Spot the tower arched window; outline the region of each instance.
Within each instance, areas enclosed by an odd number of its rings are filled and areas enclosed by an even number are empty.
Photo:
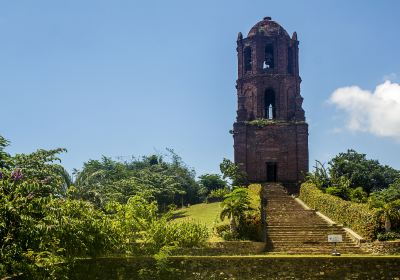
[[[293,52],[292,48],[289,47],[288,50],[288,59],[287,70],[288,74],[293,74]]]
[[[245,72],[250,72],[252,69],[252,51],[250,46],[248,46],[244,48],[244,66]]]
[[[263,64],[263,69],[267,69],[274,68],[274,52],[273,45],[271,44],[267,44],[265,48],[265,56]]]
[[[264,115],[266,119],[271,119],[271,120],[276,118],[276,111],[275,98],[275,94],[274,90],[270,89],[268,89],[265,91],[264,98]]]

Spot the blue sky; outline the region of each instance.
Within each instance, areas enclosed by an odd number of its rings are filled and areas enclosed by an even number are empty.
[[[353,112],[354,105],[342,101],[328,102],[334,91],[349,86],[355,86],[369,93],[373,101],[374,89],[388,78],[395,85],[400,82],[400,70],[399,1],[208,1],[132,1],[72,0],[66,1],[42,0],[35,1],[1,0],[0,6],[0,134],[12,141],[10,152],[31,152],[38,148],[66,147],[69,152],[63,156],[63,164],[70,170],[81,167],[84,161],[107,156],[138,156],[161,151],[166,147],[173,148],[197,173],[216,172],[223,157],[233,158],[233,140],[229,132],[235,119],[236,102],[235,81],[237,77],[236,38],[239,31],[246,34],[251,27],[265,16],[270,16],[279,23],[290,33],[297,31],[300,44],[300,73],[302,78],[301,91],[310,128],[310,165],[317,159],[323,161],[348,148],[353,148],[396,168],[400,168],[400,136],[395,133],[377,133],[371,124],[359,118],[372,118],[379,123],[397,124],[400,117],[399,107],[392,107],[390,119],[380,118],[379,113]],[[358,129],[349,125],[349,118],[359,119]],[[370,102],[359,105],[369,112]],[[395,88],[391,95],[400,94]]]

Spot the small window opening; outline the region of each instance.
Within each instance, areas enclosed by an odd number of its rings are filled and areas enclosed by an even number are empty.
[[[252,67],[252,51],[250,46],[249,46],[244,49],[244,64],[245,72],[250,72]]]
[[[264,101],[265,99],[265,118],[271,120],[276,118],[275,96],[275,94],[273,90],[271,89],[267,89],[265,92]]]
[[[293,52],[292,48],[288,48],[288,68],[287,70],[289,74],[293,74]]]
[[[263,64],[263,69],[267,69],[274,68],[274,55],[273,46],[271,45],[267,45],[265,48],[265,56]]]

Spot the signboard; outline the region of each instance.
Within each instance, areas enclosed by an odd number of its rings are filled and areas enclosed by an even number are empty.
[[[328,242],[335,243],[342,242],[342,235],[328,235]]]

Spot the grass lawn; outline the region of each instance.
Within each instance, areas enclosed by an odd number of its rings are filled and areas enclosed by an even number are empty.
[[[220,202],[215,202],[213,203],[204,203],[192,205],[186,208],[176,210],[175,214],[175,218],[172,222],[189,221],[187,220],[197,222],[204,225],[208,228],[210,233],[210,237],[209,241],[217,242],[218,241],[222,241],[222,239],[218,237],[213,233],[213,229],[214,225],[218,223],[222,223],[219,216],[221,209]],[[228,223],[227,218],[223,223]]]
[[[177,222],[185,220],[189,220],[197,222],[206,225],[210,230],[213,228],[214,224],[220,222],[219,216],[221,209],[220,202],[216,202],[212,203],[204,203],[192,205],[190,207],[179,209],[175,212],[175,217],[174,221]]]
[[[213,203],[206,203],[196,204],[186,208],[176,210],[174,214],[175,218],[174,218],[173,222],[189,221],[193,221],[198,223],[203,224],[208,228],[210,233],[210,237],[209,241],[214,242],[223,241],[221,237],[216,236],[213,231],[214,224],[227,224],[230,222],[226,218],[222,223],[219,217],[221,210],[221,202],[215,202]],[[249,195],[251,206],[255,211],[259,211],[260,203],[260,196],[261,186],[258,184],[253,184],[248,187],[249,191]]]

